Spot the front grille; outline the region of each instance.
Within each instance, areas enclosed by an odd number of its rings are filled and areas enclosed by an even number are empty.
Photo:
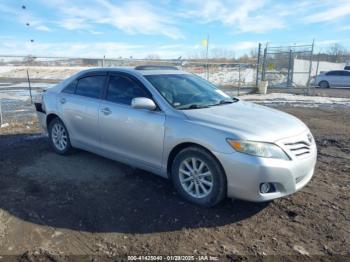
[[[304,141],[296,141],[298,142],[286,143],[284,144],[290,153],[297,158],[303,158],[310,154],[311,152],[311,146],[308,142]]]

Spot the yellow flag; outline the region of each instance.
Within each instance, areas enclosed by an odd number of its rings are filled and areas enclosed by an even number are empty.
[[[208,40],[207,39],[203,39],[202,42],[202,46],[205,46],[205,48],[208,44]]]

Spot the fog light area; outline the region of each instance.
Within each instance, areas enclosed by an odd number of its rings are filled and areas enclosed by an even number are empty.
[[[270,193],[275,192],[275,188],[273,184],[271,183],[261,183],[260,186],[260,192],[264,194],[266,193]]]

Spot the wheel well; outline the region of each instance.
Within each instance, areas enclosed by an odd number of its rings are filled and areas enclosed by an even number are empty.
[[[171,172],[171,168],[174,160],[177,154],[182,150],[188,147],[198,147],[204,150],[214,157],[214,159],[216,159],[225,175],[226,175],[224,169],[221,164],[221,163],[217,157],[213,154],[212,155],[211,151],[204,147],[198,144],[189,142],[185,142],[177,145],[172,149],[169,155],[167,163],[167,173],[169,176],[170,177]]]
[[[327,83],[329,86],[329,82],[326,80],[322,80],[320,81],[319,81],[318,85],[319,85],[323,82]]]
[[[48,128],[51,121],[56,118],[58,118],[60,117],[55,114],[52,113],[50,114],[46,117],[46,124],[47,128]]]

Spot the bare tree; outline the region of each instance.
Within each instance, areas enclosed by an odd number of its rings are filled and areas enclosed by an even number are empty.
[[[234,59],[235,55],[234,51],[232,50],[227,49],[223,48],[215,48],[210,51],[210,57],[211,59],[220,60],[230,60]]]
[[[254,59],[257,59],[258,55],[258,51],[257,48],[252,48],[249,53],[249,56]]]
[[[349,51],[343,46],[337,43],[335,43],[328,48],[327,53],[330,57],[330,60],[333,62],[344,62],[348,59],[349,55]]]
[[[160,60],[161,59],[159,55],[157,54],[150,54],[146,56],[145,59],[152,60]]]

